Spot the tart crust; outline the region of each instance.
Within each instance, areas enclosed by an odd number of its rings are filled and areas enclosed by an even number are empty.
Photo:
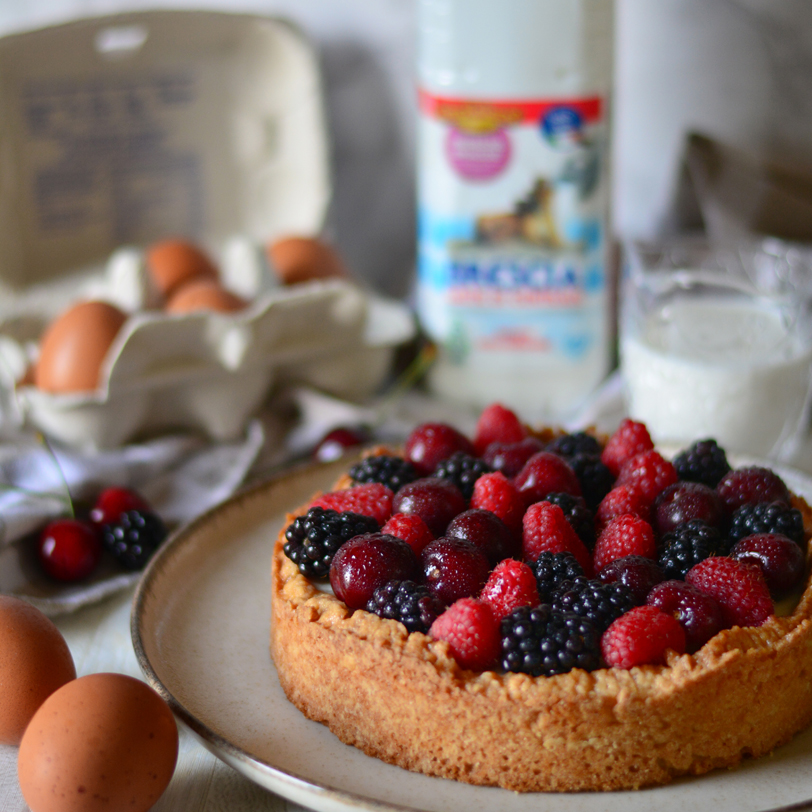
[[[281,684],[289,700],[309,718],[325,724],[342,741],[384,761],[414,771],[480,785],[493,785],[516,791],[570,791],[631,789],[666,783],[677,777],[737,765],[743,758],[766,755],[812,722],[812,590],[808,576],[802,596],[790,615],[771,618],[760,627],[730,629],[719,633],[694,655],[671,656],[668,665],[603,669],[588,673],[581,670],[546,678],[512,673],[474,672],[459,668],[445,644],[420,633],[408,634],[403,625],[362,610],[352,611],[331,594],[319,591],[283,553],[284,528],[276,541],[272,559],[272,606],[271,651]],[[808,536],[812,528],[812,510],[798,498]],[[287,516],[286,526],[304,511]]]

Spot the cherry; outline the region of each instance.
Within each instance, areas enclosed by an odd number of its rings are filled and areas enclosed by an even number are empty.
[[[330,569],[330,583],[336,596],[352,609],[365,608],[376,589],[393,580],[416,580],[419,571],[417,559],[408,543],[393,536],[381,533],[374,533],[357,536],[343,544],[335,554]]]
[[[545,448],[544,444],[538,439],[532,436],[513,443],[491,443],[484,452],[483,459],[493,470],[501,471],[506,477],[511,478],[519,473],[531,456]]]
[[[762,572],[773,599],[784,597],[800,584],[805,570],[804,553],[796,542],[786,536],[776,533],[757,533],[741,539],[731,549],[730,556],[743,562],[758,565]]]
[[[437,477],[426,477],[403,485],[394,496],[392,507],[392,514],[401,513],[420,516],[435,537],[443,535],[450,521],[467,507],[465,499],[459,489],[448,480]]]
[[[712,598],[686,582],[678,580],[668,580],[654,586],[646,599],[647,604],[657,607],[676,618],[682,626],[685,632],[687,653],[694,653],[725,627],[722,611],[718,603]]]
[[[464,539],[451,537],[442,537],[429,544],[423,551],[421,558],[424,581],[431,591],[447,605],[451,605],[460,598],[475,597],[485,585],[490,571],[490,566],[486,555],[471,542]]]
[[[573,470],[563,458],[551,452],[541,451],[533,454],[514,480],[515,484],[528,505],[544,500],[549,493],[556,493],[563,492],[581,497],[581,488],[577,477]]]
[[[504,559],[516,556],[520,558],[520,544],[502,520],[490,511],[482,509],[470,509],[455,516],[447,527],[446,536],[460,538],[471,542],[484,553],[492,567]]]
[[[722,477],[716,489],[730,513],[745,504],[753,504],[764,502],[780,501],[788,505],[791,503],[789,490],[781,478],[770,469],[758,466],[750,466],[730,471]]]
[[[100,526],[118,521],[121,514],[130,510],[151,511],[150,506],[142,496],[132,489],[121,487],[109,487],[101,491],[90,511],[89,518],[94,525]]]
[[[59,519],[48,524],[41,532],[38,540],[37,549],[38,558],[45,572],[56,580],[67,582],[79,581],[87,577],[96,569],[102,555],[102,547],[98,532],[91,524],[75,519]]]
[[[664,575],[661,568],[655,561],[640,555],[629,555],[613,560],[597,573],[599,578],[604,583],[620,582],[630,589],[638,606],[644,604],[649,593],[653,587],[664,580]]]
[[[369,431],[362,427],[337,427],[324,435],[314,448],[312,455],[315,459],[321,462],[329,462],[339,459],[347,449],[369,442],[371,436]]]
[[[688,481],[680,481],[667,486],[654,500],[652,514],[654,528],[658,535],[662,536],[672,531],[679,525],[693,519],[700,519],[707,524],[721,529],[726,518],[726,510],[721,498],[717,492],[704,484]]]
[[[451,426],[444,423],[425,423],[416,427],[408,436],[404,446],[405,456],[415,467],[421,475],[425,476],[434,471],[438,463],[459,451],[471,456],[476,456],[473,444],[467,437]]]

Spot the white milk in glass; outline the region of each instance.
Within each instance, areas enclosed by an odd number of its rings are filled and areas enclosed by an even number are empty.
[[[725,449],[767,456],[779,454],[781,445],[795,434],[807,395],[812,355],[780,307],[764,300],[742,296],[728,298],[678,298],[644,315],[634,329],[625,330],[621,343],[621,359],[631,416],[646,423],[655,441],[683,444],[702,438],[714,438]]]

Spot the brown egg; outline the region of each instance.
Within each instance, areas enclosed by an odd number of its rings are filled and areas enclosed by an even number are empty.
[[[177,289],[167,302],[165,309],[168,313],[186,313],[204,310],[220,312],[233,312],[241,310],[248,306],[248,302],[225,289],[218,282],[205,279],[199,279],[187,283]]]
[[[167,786],[174,771],[178,750],[177,726],[169,707],[155,691],[139,680],[120,674],[102,673],[85,676],[66,684],[49,697],[34,716],[24,734],[18,756],[18,777],[23,796],[33,812],[109,812],[113,810],[144,812],[154,805]]]
[[[59,630],[43,613],[27,602],[11,596],[0,595],[0,689],[2,693],[0,704],[0,743],[15,745],[19,744],[28,723],[45,700],[56,690],[76,677],[76,671],[70,651]]]
[[[179,239],[169,239],[154,244],[146,251],[146,265],[149,273],[158,290],[167,298],[181,285],[193,279],[203,278],[217,281],[219,275],[216,267],[206,254],[199,248],[190,242]]]
[[[126,314],[111,304],[99,301],[89,301],[75,305],[62,314],[49,325],[40,341],[40,354],[34,370],[34,384],[45,391],[57,393],[95,390],[99,383],[100,368],[109,349],[118,332],[126,320]]]
[[[330,245],[316,238],[292,236],[276,240],[268,245],[267,250],[269,261],[280,280],[287,285],[304,282],[315,279],[334,277],[349,277],[348,272],[340,256]]]

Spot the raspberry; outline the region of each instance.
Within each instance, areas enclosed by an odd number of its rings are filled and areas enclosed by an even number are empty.
[[[724,451],[717,444],[712,438],[695,442],[688,448],[677,455],[674,459],[674,465],[681,480],[696,482],[715,488],[723,476],[731,470]]]
[[[665,664],[667,651],[672,650],[679,654],[684,654],[686,647],[685,634],[677,619],[654,606],[645,605],[633,608],[623,616],[614,621],[601,638],[601,648],[604,659],[610,667],[629,669],[633,667],[648,664]]]
[[[698,519],[691,519],[663,537],[659,554],[659,563],[667,579],[684,579],[688,571],[699,562],[713,556],[727,555],[728,545],[717,529]]]
[[[803,545],[805,537],[802,515],[799,510],[792,508],[780,501],[767,503],[745,504],[738,508],[732,516],[729,534],[730,538],[735,541],[750,535],[758,533],[778,533],[790,538],[799,545]]]
[[[562,435],[556,438],[548,445],[546,450],[559,455],[563,457],[569,461],[569,458],[579,454],[587,454],[600,456],[602,450],[602,446],[596,437],[585,432],[579,432],[575,433]]]
[[[598,580],[592,580],[580,575],[572,581],[562,583],[553,594],[551,604],[554,609],[564,612],[572,612],[591,621],[601,634],[612,622],[635,606],[635,599],[631,592],[624,584],[617,582],[605,584]]]
[[[745,504],[779,501],[790,505],[790,493],[782,479],[770,469],[757,466],[751,466],[733,470],[726,474],[720,481],[716,489],[730,513]]]
[[[568,552],[572,554],[586,573],[592,574],[592,563],[590,553],[570,525],[560,507],[547,502],[539,502],[530,506],[523,517],[522,546],[525,560],[535,561],[542,552]]]
[[[501,635],[502,667],[508,671],[525,673],[535,676],[549,676],[570,672],[574,667],[589,671],[600,668],[600,635],[590,621],[572,614],[557,612],[547,605],[519,608],[501,621]]]
[[[535,576],[532,570],[527,564],[511,559],[505,559],[497,565],[491,573],[480,595],[480,599],[489,605],[498,621],[520,607],[528,606],[532,607],[541,603],[539,595]]]
[[[652,588],[664,580],[663,572],[657,563],[649,558],[635,555],[631,555],[615,559],[599,571],[598,577],[604,583],[620,582],[629,589],[638,605],[644,604]]]
[[[451,654],[462,668],[477,671],[488,670],[498,662],[500,651],[499,623],[488,606],[484,602],[470,598],[463,598],[458,600],[433,622],[429,631],[430,637],[447,642]]]
[[[476,481],[470,503],[471,507],[488,510],[497,515],[518,538],[522,531],[522,519],[525,509],[525,503],[516,486],[500,472],[485,474]]]
[[[657,451],[652,449],[638,454],[624,462],[617,477],[616,486],[628,486],[640,493],[651,504],[659,493],[666,487],[678,481],[677,473],[672,463],[664,458]]]
[[[405,484],[418,478],[418,474],[413,465],[401,457],[390,455],[374,455],[365,458],[349,469],[349,475],[356,484],[372,483],[376,482],[385,485],[394,493]]]
[[[573,528],[589,550],[594,549],[595,539],[594,518],[592,513],[586,505],[584,498],[565,493],[552,493],[547,495],[545,501],[561,506],[567,520]]]
[[[656,559],[657,549],[653,530],[649,523],[639,517],[632,514],[624,514],[611,521],[601,533],[597,540],[594,551],[594,568],[598,573],[613,560],[627,556],[634,555],[652,559]]]
[[[458,487],[466,500],[470,500],[476,480],[483,474],[491,472],[491,468],[483,460],[466,454],[462,452],[456,452],[449,457],[439,463],[433,472],[432,476],[448,480]]]
[[[541,501],[546,498],[547,494],[555,492],[564,492],[580,496],[581,492],[580,484],[572,468],[559,456],[550,452],[543,451],[535,454],[531,457],[514,480],[527,505]]]
[[[121,513],[117,521],[102,526],[102,540],[104,547],[116,557],[128,570],[139,570],[143,568],[167,536],[167,530],[161,518],[152,511],[130,510]]]
[[[601,454],[601,460],[607,466],[614,476],[619,475],[622,464],[639,453],[653,449],[654,445],[647,428],[643,423],[626,418],[622,421],[617,429],[607,442]]]
[[[761,626],[773,613],[773,604],[763,576],[758,567],[741,562],[729,557],[710,557],[698,563],[686,574],[685,581],[716,600],[720,605],[726,626]]]
[[[397,620],[403,624],[409,632],[417,631],[426,633],[434,621],[445,610],[445,606],[439,599],[432,595],[428,587],[409,580],[392,580],[375,590],[366,607],[367,611],[384,618]]]
[[[645,603],[659,608],[677,619],[685,633],[687,653],[693,653],[725,627],[721,608],[715,600],[684,581],[670,580],[661,583],[652,588]]]
[[[578,478],[584,498],[588,507],[594,511],[602,500],[614,486],[615,478],[609,469],[601,460],[599,455],[580,453],[566,459]]]
[[[412,463],[421,476],[427,476],[436,468],[437,464],[459,450],[474,457],[474,447],[470,440],[453,427],[443,423],[425,423],[416,427],[407,437],[404,448],[406,459]]]
[[[300,572],[305,576],[311,578],[324,578],[328,576],[333,557],[343,543],[358,535],[377,532],[379,528],[378,522],[371,517],[349,512],[340,513],[333,510],[312,506],[304,516],[297,517],[288,527],[285,532],[286,542],[283,549],[287,557],[296,564]]]
[[[527,435],[527,430],[514,412],[498,403],[493,403],[485,408],[481,413],[476,424],[474,446],[476,454],[481,456],[491,443],[515,443],[524,439]]]
[[[804,555],[799,545],[787,537],[777,533],[759,533],[741,539],[731,548],[730,556],[740,561],[756,564],[761,570],[770,593],[775,598],[781,598],[793,591],[802,582],[805,566]]]
[[[638,492],[627,486],[617,486],[606,495],[597,508],[595,516],[596,529],[599,534],[609,522],[621,515],[626,514],[636,515],[649,522],[651,515],[650,506],[647,500]]]
[[[539,596],[542,603],[549,603],[556,589],[565,581],[571,581],[578,577],[584,575],[583,569],[572,554],[567,552],[542,552],[530,566],[535,576]]]
[[[520,472],[531,456],[540,451],[544,450],[544,444],[537,438],[531,436],[515,443],[491,443],[481,457],[493,470],[501,471],[507,477],[512,478]]]
[[[392,512],[393,493],[390,489],[379,483],[369,483],[323,494],[315,499],[310,506],[334,510],[338,512],[351,512],[374,518],[381,525],[386,522]]]
[[[421,518],[415,514],[409,515],[401,513],[395,513],[381,528],[381,532],[406,541],[418,557],[423,550],[435,538]]]

